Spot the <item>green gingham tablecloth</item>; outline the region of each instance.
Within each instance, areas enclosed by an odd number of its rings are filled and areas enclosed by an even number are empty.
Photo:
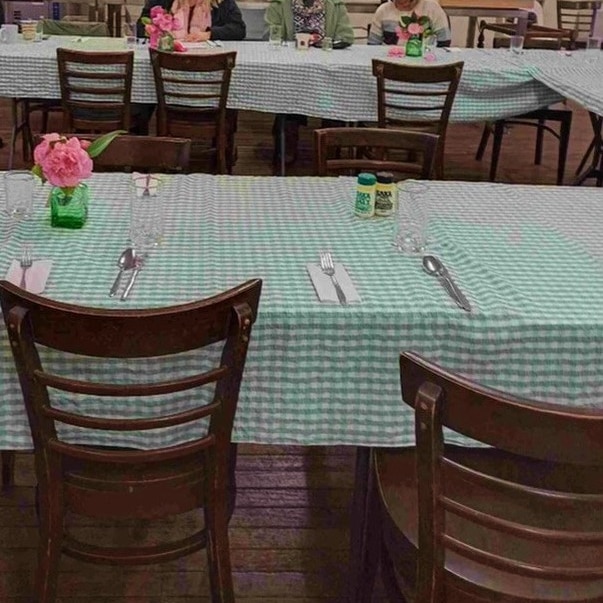
[[[348,121],[375,121],[377,117],[376,83],[372,74],[371,59],[376,58],[387,59],[388,46],[356,45],[344,50],[325,52],[318,49],[298,51],[291,47],[283,47],[276,51],[268,42],[223,42],[223,50],[237,50],[237,60],[231,83],[228,106],[237,109],[277,113],[296,113],[310,116]],[[470,122],[500,119],[540,108],[562,99],[559,94],[533,77],[527,66],[508,63],[505,50],[468,49],[450,53],[437,49],[437,64],[464,61],[464,70],[451,116],[453,122]],[[7,97],[60,98],[55,48],[62,46],[84,50],[98,50],[102,41],[92,38],[84,42],[75,42],[69,37],[53,37],[40,43],[0,44],[1,95]],[[147,45],[136,47],[132,98],[135,103],[155,103],[156,99]],[[389,60],[421,65],[429,64],[423,59],[404,59]]]
[[[565,60],[557,61],[548,61],[546,54],[538,62],[534,62],[529,66],[529,70],[536,79],[565,97],[574,101],[595,114],[603,116],[603,51],[598,51],[578,51],[566,56]]]
[[[165,237],[162,245],[151,253],[126,307],[163,306],[208,296],[253,277],[262,277],[264,284],[258,321],[255,325],[235,423],[234,440],[241,442],[316,444],[401,445],[414,442],[412,416],[400,401],[398,358],[400,350],[416,350],[483,383],[519,394],[571,405],[603,405],[603,244],[600,231],[603,215],[600,190],[455,182],[430,182],[423,204],[430,217],[429,248],[442,258],[475,308],[471,315],[458,309],[435,279],[422,272],[420,258],[400,255],[391,245],[393,218],[362,220],[353,215],[354,178],[217,177],[199,174],[170,177],[165,183]],[[38,191],[34,220],[13,226],[3,218],[0,269],[4,274],[26,240],[32,243],[35,257],[54,259],[45,295],[63,301],[108,308],[125,308],[125,304],[106,295],[116,273],[116,261],[128,238],[128,175],[95,175],[90,182],[93,197],[89,221],[80,232],[50,228],[43,190]],[[31,441],[3,326],[0,341],[0,449],[29,447]],[[335,260],[344,263],[363,301],[345,307],[318,301],[305,267],[323,249],[332,249]],[[154,363],[103,365],[91,361],[71,364],[50,357],[49,361],[81,374],[137,381],[141,375],[155,375]],[[88,412],[115,416],[150,415],[162,408],[165,401],[144,400],[111,407],[107,400],[86,400]],[[95,442],[147,447],[187,437],[186,433],[155,433],[143,437],[99,434]],[[168,369],[173,373],[185,372],[194,360],[187,356],[174,361]],[[60,399],[58,404],[76,410],[81,400]],[[179,409],[190,401],[177,400]]]

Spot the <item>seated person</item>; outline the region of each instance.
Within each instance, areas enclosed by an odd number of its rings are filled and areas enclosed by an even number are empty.
[[[351,45],[354,41],[354,34],[345,5],[344,0],[271,0],[264,16],[268,27],[273,26],[281,26],[283,40],[294,41],[296,33],[312,33],[315,41],[320,41],[324,37],[329,37],[333,40],[338,40]],[[287,163],[293,163],[296,157],[299,134],[299,125],[306,122],[306,117],[299,115],[287,115],[285,124]],[[275,142],[274,162],[278,163],[280,155],[278,140],[277,124],[276,119],[273,131]]]
[[[437,46],[450,46],[451,34],[447,15],[436,0],[388,0],[377,8],[373,18],[367,43],[375,45],[384,43],[394,45],[398,43],[397,29],[400,27],[400,16],[409,16],[414,12],[420,16],[426,16],[430,18],[432,28],[437,38]]]
[[[246,33],[246,29],[241,12],[237,5],[235,0],[147,0],[137,23],[137,36],[141,38],[145,37],[144,24],[139,20],[144,17],[150,18],[150,12],[153,7],[160,6],[174,15],[182,25],[182,29],[173,32],[176,39],[192,42],[200,42],[210,40],[244,40]]]

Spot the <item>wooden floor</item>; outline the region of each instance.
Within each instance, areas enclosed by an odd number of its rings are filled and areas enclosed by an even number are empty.
[[[274,447],[242,445],[239,454],[237,508],[231,523],[231,544],[237,600],[249,603],[329,603],[343,600],[346,582],[350,505],[354,460],[353,450],[343,447],[324,448]],[[64,558],[59,583],[59,603],[179,603],[207,601],[207,579],[204,552],[184,560],[144,569],[102,568]],[[31,455],[21,454],[17,458],[16,485],[10,492],[0,494],[0,603],[32,603],[33,574],[36,562],[37,527],[33,503],[35,482]],[[544,164],[538,168],[532,165],[534,133],[531,129],[513,128],[504,144],[499,177],[501,181],[531,183],[555,183],[556,145],[547,142]],[[271,117],[260,114],[241,114],[239,124],[237,174],[271,174]],[[451,126],[446,155],[446,174],[449,179],[484,180],[487,176],[487,161],[477,163],[473,157],[481,132],[481,125]],[[124,542],[128,535],[140,542],[166,535],[175,536],[196,518],[187,515],[179,524],[171,523],[152,533],[145,525],[123,526],[79,519],[71,522],[77,533],[96,542]],[[567,174],[570,179],[591,137],[590,128],[584,111],[574,106],[574,123]],[[311,138],[309,128],[303,134],[299,161],[291,171],[295,175],[310,174],[312,170]],[[7,104],[0,101],[0,135],[7,143],[10,124]],[[0,151],[0,167],[7,166],[7,144]]]

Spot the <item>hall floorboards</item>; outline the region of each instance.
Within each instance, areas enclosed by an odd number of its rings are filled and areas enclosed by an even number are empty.
[[[333,603],[343,601],[346,583],[350,508],[355,451],[345,447],[314,447],[241,445],[239,454],[237,508],[232,520],[230,534],[237,600],[247,603]],[[199,603],[207,601],[208,585],[204,551],[181,561],[142,569],[103,568],[64,558],[59,581],[59,603]],[[33,574],[36,563],[37,524],[34,506],[34,480],[32,456],[26,453],[17,455],[15,487],[9,492],[0,493],[0,603],[32,603]],[[543,166],[532,165],[534,130],[514,127],[503,145],[499,181],[554,184],[557,146],[547,139]],[[271,116],[255,113],[241,113],[239,119],[237,174],[271,174]],[[488,161],[476,162],[473,157],[481,132],[481,124],[451,125],[446,151],[446,178],[484,181],[487,177]],[[121,542],[128,534],[142,542],[167,533],[177,538],[179,532],[196,520],[188,515],[179,524],[171,523],[155,532],[142,525],[121,525],[82,519],[72,522],[76,532],[97,542]],[[566,181],[570,181],[576,167],[591,138],[587,114],[574,106],[574,121]],[[312,174],[311,132],[308,128],[303,131],[298,162],[290,172],[296,175]],[[0,168],[6,168],[10,118],[7,101],[0,101],[0,135],[6,144],[0,151]],[[378,591],[375,601],[384,600]],[[17,152],[18,165],[24,166]]]

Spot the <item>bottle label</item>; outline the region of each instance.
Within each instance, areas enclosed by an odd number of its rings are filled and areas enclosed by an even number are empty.
[[[373,213],[373,197],[371,193],[362,191],[357,191],[356,197],[355,210],[356,214],[364,214],[369,215]]]
[[[386,190],[377,190],[375,200],[375,213],[379,215],[390,215],[393,211],[393,197],[391,192]]]

